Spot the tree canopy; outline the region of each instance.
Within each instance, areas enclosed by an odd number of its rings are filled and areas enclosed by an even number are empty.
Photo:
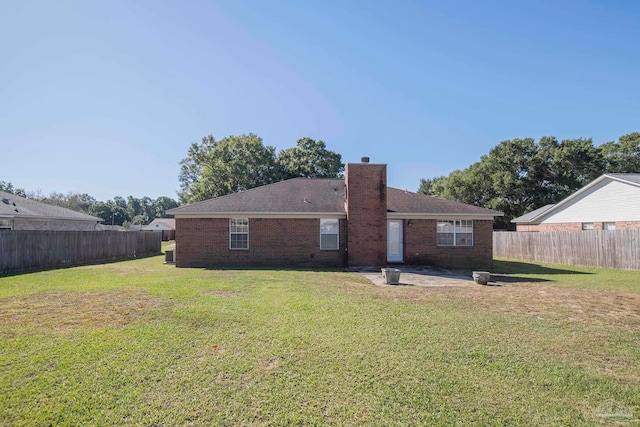
[[[446,176],[421,180],[419,192],[497,210],[504,212],[505,216],[496,220],[496,225],[501,228],[512,228],[511,219],[548,204],[557,203],[604,173],[622,172],[627,173],[640,172],[640,134],[636,132],[618,138],[618,142],[609,142],[595,147],[591,139],[567,139],[560,142],[553,136],[542,137],[537,143],[531,138],[505,140],[493,148],[477,162],[463,170],[457,170]]]
[[[308,137],[297,140],[297,146],[280,151],[278,161],[282,170],[283,177],[287,179],[297,177],[333,178],[341,176],[344,170],[344,165],[341,161],[341,155],[326,149],[326,145],[324,141],[320,140],[316,141]]]
[[[26,197],[27,195],[25,190],[21,188],[15,188],[13,184],[11,182],[1,181],[0,182],[0,191],[2,191],[8,193],[15,194],[22,197]]]
[[[339,177],[345,168],[341,161],[341,155],[326,149],[326,145],[322,140],[316,141],[307,137],[299,139],[296,146],[281,151],[277,157],[274,146],[265,146],[261,138],[253,134],[244,134],[239,136],[228,136],[218,141],[211,135],[202,138],[201,143],[192,143],[188,150],[187,157],[180,161],[181,171],[179,176],[180,188],[178,193],[181,203],[192,203],[241,191],[286,179],[297,177]]]

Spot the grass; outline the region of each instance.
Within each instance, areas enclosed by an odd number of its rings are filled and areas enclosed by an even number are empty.
[[[154,258],[0,278],[0,424],[5,425],[362,425],[632,425],[640,418],[640,296],[639,273],[531,264],[507,260],[497,260],[494,270],[505,282],[504,286],[457,288],[376,287],[355,273],[315,271],[177,269]]]

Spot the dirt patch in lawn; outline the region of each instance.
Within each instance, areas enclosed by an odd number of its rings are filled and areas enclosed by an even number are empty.
[[[134,322],[139,318],[153,310],[166,304],[166,300],[151,295],[143,290],[133,289],[131,290],[96,291],[53,293],[36,294],[0,300],[0,331],[5,335],[59,332],[82,328],[121,327]]]

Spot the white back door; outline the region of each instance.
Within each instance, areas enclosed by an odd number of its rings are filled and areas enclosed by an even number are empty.
[[[403,220],[387,220],[387,262],[403,262]]]

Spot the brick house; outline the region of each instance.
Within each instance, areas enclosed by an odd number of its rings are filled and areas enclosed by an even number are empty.
[[[25,198],[10,193],[0,192],[0,230],[37,230],[60,231],[97,231],[99,223],[102,219],[58,206],[46,204],[38,201]]]
[[[517,231],[572,231],[640,229],[640,174],[614,173],[603,175],[576,192],[554,205],[547,205],[512,220],[516,225]]]
[[[492,261],[492,241],[493,219],[503,213],[470,205],[387,187],[386,164],[369,164],[365,157],[362,163],[346,165],[344,179],[295,178],[169,210],[176,220],[176,247],[175,262],[178,267],[309,267],[383,266],[394,263],[466,267],[488,267]]]

